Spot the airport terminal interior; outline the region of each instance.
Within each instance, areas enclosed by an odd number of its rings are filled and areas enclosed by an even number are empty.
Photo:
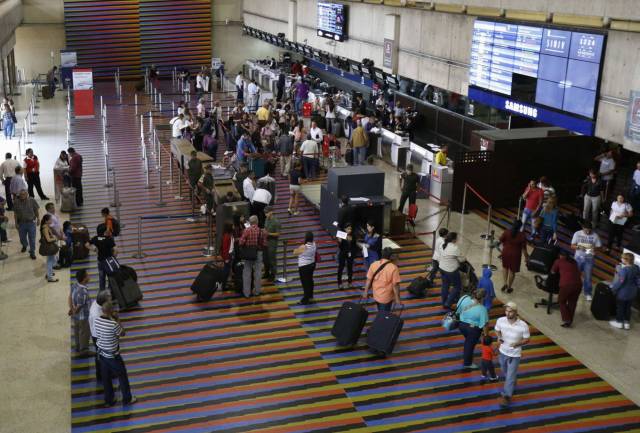
[[[640,10],[634,0],[0,0],[1,128],[0,197],[0,433],[91,432],[316,432],[640,432]]]

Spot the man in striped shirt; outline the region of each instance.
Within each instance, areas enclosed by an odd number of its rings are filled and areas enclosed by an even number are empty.
[[[97,318],[94,325],[97,340],[96,344],[98,348],[100,366],[104,390],[105,406],[110,407],[115,405],[117,401],[114,395],[112,380],[115,376],[118,378],[124,405],[132,404],[137,401],[136,397],[132,396],[125,364],[119,352],[119,341],[120,337],[125,335],[125,332],[121,325],[117,316],[113,310],[113,305],[111,301],[107,301],[102,306],[102,312],[101,316]]]

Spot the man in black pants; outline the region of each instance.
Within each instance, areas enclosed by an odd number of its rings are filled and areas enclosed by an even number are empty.
[[[70,157],[69,168],[69,174],[71,178],[71,182],[76,191],[76,203],[79,207],[83,205],[82,178],[82,156],[76,152],[74,148],[71,147],[67,150]]]
[[[405,172],[401,176],[401,184],[402,192],[399,204],[398,211],[403,212],[404,206],[408,197],[410,205],[416,203],[416,198],[417,188],[419,180],[418,176],[413,170],[413,164],[407,164]]]

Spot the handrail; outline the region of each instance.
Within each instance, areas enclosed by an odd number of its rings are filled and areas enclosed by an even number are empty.
[[[476,190],[470,185],[466,182],[465,183],[465,188],[466,188],[472,191],[480,200],[486,204],[486,205],[491,206],[491,203],[487,200]]]

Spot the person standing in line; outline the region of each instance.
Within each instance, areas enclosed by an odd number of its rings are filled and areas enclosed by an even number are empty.
[[[227,290],[227,285],[228,281],[231,271],[234,260],[234,255],[235,253],[234,248],[235,244],[233,224],[228,223],[224,225],[222,242],[221,247],[220,254],[223,260],[224,265],[223,268],[223,290]]]
[[[51,97],[55,96],[56,85],[57,77],[56,79],[57,66],[52,66],[54,67],[50,70],[49,70],[46,76],[47,86],[48,84],[51,93]]]
[[[53,283],[58,282],[58,279],[54,277],[53,267],[56,265],[56,255],[58,251],[57,244],[57,238],[54,234],[50,226],[51,222],[51,214],[45,214],[41,220],[40,227],[40,231],[41,237],[40,241],[41,245],[40,254],[46,258],[46,272],[45,279],[49,282]],[[42,250],[43,245],[52,246],[53,249]]]
[[[401,174],[400,184],[402,192],[400,199],[400,203],[398,209],[399,212],[403,212],[405,204],[407,199],[409,199],[409,204],[411,205],[416,203],[416,199],[417,191],[419,180],[418,175],[414,173],[414,169],[413,164],[407,164],[405,172]]]
[[[104,391],[105,407],[113,407],[117,402],[114,393],[112,379],[117,377],[122,395],[122,399],[123,405],[129,405],[137,402],[137,398],[131,394],[130,386],[126,367],[120,353],[120,338],[125,336],[125,330],[121,325],[118,316],[114,311],[112,301],[106,301],[102,306],[102,314],[95,320],[96,344],[98,348],[99,360]]]
[[[294,137],[289,134],[283,134],[277,139],[278,152],[280,155],[280,165],[282,177],[288,177],[291,170],[291,166],[292,156],[294,148]]]
[[[69,174],[69,159],[68,155],[66,151],[61,151],[59,157],[56,161],[54,165],[54,193],[55,201],[59,202],[61,197],[61,193],[64,186],[70,185]]]
[[[622,250],[622,244],[625,224],[626,224],[629,218],[633,216],[633,209],[630,204],[625,202],[625,198],[622,194],[618,194],[617,198],[611,205],[611,209],[609,219],[610,223],[609,226],[609,232],[606,253],[610,253],[614,241],[617,241],[618,248]]]
[[[250,113],[254,113],[257,111],[259,98],[259,88],[256,83],[254,79],[251,80],[247,87],[247,94],[248,98],[247,107]]]
[[[236,92],[237,90],[236,102],[243,102],[244,82],[241,70],[239,71],[236,76],[235,80]]]
[[[313,138],[309,138],[303,142],[299,150],[302,156],[302,161],[304,170],[304,174],[306,179],[313,179],[315,175],[316,160],[319,152],[318,148],[318,144]]]
[[[597,227],[600,207],[603,199],[605,189],[604,184],[595,170],[591,169],[582,186],[582,194],[584,195],[583,202],[583,212],[582,216],[585,221],[589,219],[589,215],[591,212],[591,217],[592,227]]]
[[[438,232],[438,236],[435,242],[433,254],[432,259],[432,263],[428,278],[433,286],[434,281],[439,270],[439,262],[441,258],[442,252],[442,248],[446,237],[448,233],[448,228],[440,228]]]
[[[530,342],[530,333],[528,324],[520,319],[517,312],[517,306],[515,302],[508,302],[505,306],[505,316],[498,319],[494,328],[500,344],[499,349],[499,361],[502,372],[505,378],[505,382],[499,403],[501,407],[505,408],[510,406],[514,393],[517,380],[517,372],[520,362],[522,354],[522,347]]]
[[[546,176],[542,176],[539,180],[537,185],[543,192],[543,205],[545,205],[550,198],[555,196],[556,194],[555,188],[551,185],[549,180]]]
[[[6,228],[9,218],[5,214],[5,201],[4,197],[0,196],[0,243],[7,243],[11,241],[8,237]]]
[[[245,200],[249,201],[250,203],[253,201],[253,197],[256,190],[255,174],[253,171],[249,171],[247,175],[244,179],[242,183],[243,195]]]
[[[203,166],[202,162],[197,156],[197,151],[193,150],[190,155],[190,158],[188,162],[187,172],[191,188],[193,189],[197,186],[198,182],[203,174]]]
[[[460,264],[467,260],[462,254],[457,244],[458,236],[456,232],[449,232],[446,236],[442,246],[442,251],[440,257],[439,268],[442,281],[441,296],[442,308],[450,310],[458,298],[462,289],[462,284],[459,270]],[[453,285],[453,291],[449,290],[451,285]]]
[[[290,197],[287,210],[290,216],[294,216],[299,214],[298,209],[298,204],[301,187],[302,168],[300,162],[295,162],[294,166],[289,173],[289,183]]]
[[[479,367],[473,361],[475,347],[483,333],[488,333],[488,327],[489,315],[484,303],[486,292],[484,288],[477,288],[471,296],[463,296],[458,303],[456,309],[459,315],[459,329],[464,338],[463,361],[463,368],[476,369]]]
[[[263,183],[256,188],[253,194],[251,201],[251,213],[258,216],[259,222],[259,227],[264,228],[266,216],[265,208],[270,204],[272,197],[270,192],[266,189],[265,189]]]
[[[621,262],[616,268],[616,273],[611,288],[616,297],[616,319],[609,322],[610,326],[619,329],[630,330],[631,309],[634,299],[636,299],[639,291],[638,282],[640,275],[640,268],[634,262],[634,255],[631,253],[622,253]]]
[[[382,237],[376,231],[375,225],[373,221],[368,221],[366,225],[366,233],[364,237],[363,243],[359,245],[363,248],[363,256],[366,250],[365,261],[365,265],[367,269],[376,261],[380,259],[382,251]]]
[[[513,283],[515,278],[515,274],[519,272],[523,253],[526,261],[530,260],[527,249],[527,241],[525,235],[521,229],[523,223],[519,220],[514,220],[511,229],[506,229],[501,236],[499,240],[502,245],[502,254],[503,278],[504,283],[501,289],[502,292],[513,293]]]
[[[347,280],[349,289],[353,289],[353,267],[354,259],[358,251],[358,244],[351,223],[346,223],[342,229],[346,234],[346,239],[337,239],[338,247],[338,271],[337,276],[338,288],[342,290],[344,287],[342,283],[343,279],[342,278],[345,265],[347,269]]]
[[[560,309],[562,322],[561,326],[566,328],[570,327],[573,321],[578,299],[580,295],[582,284],[580,273],[577,263],[571,258],[566,250],[560,249],[559,254],[559,258],[555,260],[551,269],[551,274],[559,274],[559,287],[558,302]]]
[[[557,239],[557,226],[559,211],[557,205],[557,199],[555,195],[551,195],[545,202],[545,203],[540,214],[541,221],[540,238],[544,244]]]
[[[582,274],[583,287],[583,291],[585,295],[585,300],[589,303],[592,299],[592,274],[596,251],[602,246],[600,238],[593,230],[591,223],[585,220],[582,224],[582,230],[578,231],[573,235],[571,243],[571,248],[575,251],[574,258]]]
[[[91,329],[89,321],[90,315],[91,300],[87,286],[90,280],[89,275],[86,269],[79,269],[76,273],[76,282],[72,284],[70,294],[68,299],[69,309],[69,316],[71,316],[73,322],[75,349],[76,354],[82,357],[87,357],[95,355],[89,351],[89,338],[91,335]]]
[[[539,211],[542,205],[544,194],[543,190],[537,187],[535,180],[531,180],[521,197],[525,202],[522,215],[522,222],[521,231],[524,231],[526,224],[530,219],[531,223],[531,237],[535,236],[536,230],[534,223],[535,217]]]
[[[316,267],[317,248],[314,239],[313,233],[309,231],[305,233],[304,243],[296,248],[293,253],[298,257],[298,267],[300,279],[303,290],[303,298],[297,303],[300,305],[307,305],[316,302],[313,298],[314,290],[314,279],[313,275]]]
[[[282,100],[286,83],[286,76],[284,72],[285,71],[280,71],[279,76],[278,74],[277,91],[277,95],[276,99],[278,102],[282,102]]]
[[[612,189],[613,185],[614,176],[616,169],[616,163],[613,157],[613,150],[608,150],[600,155],[596,156],[595,161],[600,161],[599,172],[600,178],[602,179],[604,186],[604,193],[603,200],[607,200],[609,193]]]
[[[631,191],[630,198],[631,204],[634,209],[640,209],[640,160],[636,164],[636,168],[633,173],[631,185]]]
[[[7,141],[12,139],[15,126],[15,122],[14,121],[15,115],[7,103],[3,105],[2,123],[4,132],[4,136]]]
[[[22,189],[27,190],[28,186],[23,176],[24,171],[21,166],[17,165],[15,169],[15,173],[11,180],[10,188],[10,192],[14,201],[16,200],[19,194]]]
[[[40,166],[39,161],[37,157],[33,152],[34,151],[30,148],[26,150],[26,155],[24,160],[26,177],[27,181],[28,188],[28,192],[30,197],[34,197],[34,186],[41,200],[47,200],[49,199],[42,190],[41,182],[40,177]]]
[[[215,189],[213,173],[213,169],[211,164],[207,164],[204,168],[204,172],[198,181],[198,188],[203,194],[205,198],[206,208],[207,212],[214,216],[215,216],[215,204],[214,195]]]
[[[239,241],[241,259],[244,261],[243,276],[243,294],[245,298],[249,298],[252,293],[252,285],[254,296],[261,296],[261,282],[263,259],[263,253],[267,243],[268,233],[257,225],[259,221],[257,215],[251,215],[249,219],[250,226],[244,230]],[[251,254],[249,259],[248,251],[255,252],[255,255]]]
[[[335,104],[332,98],[328,97],[326,101],[325,109],[326,129],[329,134],[335,134],[336,129],[334,125],[336,124],[336,119]]]
[[[18,195],[14,202],[14,212],[15,224],[18,229],[23,254],[29,247],[29,255],[32,260],[36,259],[35,253],[36,237],[36,225],[39,218],[39,207],[35,199],[29,197],[26,189],[22,189]]]
[[[357,121],[357,127],[353,131],[351,135],[351,141],[353,152],[353,165],[364,165],[366,157],[366,151],[368,144],[368,135],[362,126],[360,121]]]
[[[110,236],[106,236],[106,227],[104,223],[97,226],[97,235],[90,239],[86,246],[88,249],[92,244],[97,254],[97,264],[99,275],[99,290],[101,291],[106,289],[106,278],[108,270],[106,260],[117,255],[117,248],[114,239]]]
[[[102,383],[102,378],[97,345],[97,341],[95,325],[96,319],[103,314],[102,306],[108,301],[111,302],[111,295],[109,290],[105,290],[97,292],[96,298],[91,305],[89,311],[88,319],[91,337],[96,350],[95,355],[95,365],[96,379],[98,383]]]
[[[77,206],[83,206],[82,174],[83,174],[83,163],[82,156],[74,150],[71,146],[68,150],[68,153],[70,157],[69,166],[69,174],[71,178],[71,182],[72,186],[76,189],[76,202]]]
[[[398,259],[397,254],[390,248],[385,248],[382,252],[382,258],[372,263],[367,272],[367,280],[363,295],[365,301],[368,297],[368,292],[371,287],[373,297],[376,303],[378,311],[390,312],[395,301],[396,306],[402,305],[399,293],[401,280],[398,266],[396,264]]]
[[[264,259],[264,277],[268,280],[272,282],[275,280],[277,272],[277,251],[278,243],[281,232],[281,223],[275,214],[272,206],[267,206],[264,210],[266,217],[264,227],[268,235],[266,253]]]
[[[302,111],[304,103],[308,100],[309,88],[307,84],[303,79],[299,78],[297,83],[295,85],[295,111],[299,116],[303,114]]]
[[[16,168],[20,166],[19,162],[12,158],[12,153],[5,153],[5,160],[0,165],[0,179],[4,185],[7,205],[7,210],[12,212],[13,208],[13,199],[11,191],[11,184],[13,176],[16,174]]]

